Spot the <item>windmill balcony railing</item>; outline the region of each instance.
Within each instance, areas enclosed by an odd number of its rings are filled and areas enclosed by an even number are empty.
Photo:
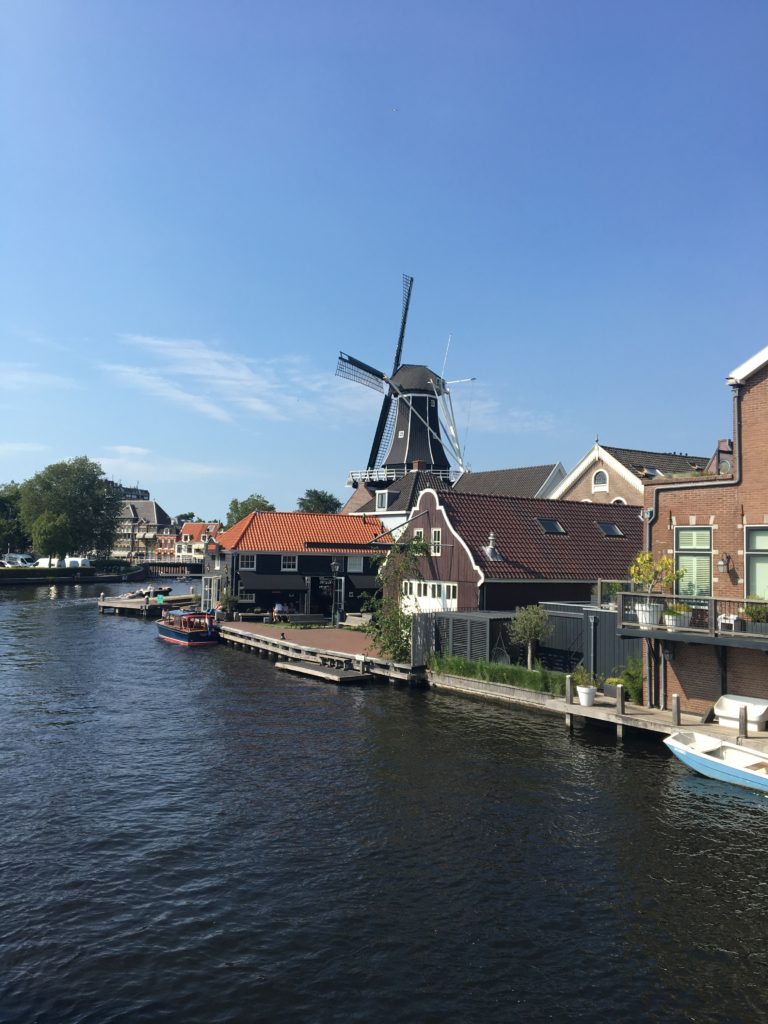
[[[768,601],[749,599],[725,599],[706,596],[655,594],[636,592],[621,592],[617,597],[620,628],[649,630],[661,634],[708,634],[714,636],[723,636],[735,634],[768,642]]]

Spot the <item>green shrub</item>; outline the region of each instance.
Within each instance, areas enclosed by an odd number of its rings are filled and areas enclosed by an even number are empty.
[[[643,686],[643,668],[641,659],[636,657],[632,657],[628,659],[627,665],[622,674],[621,680],[625,688],[628,699],[633,703],[642,704]]]
[[[473,660],[457,655],[431,655],[428,668],[437,673],[516,686],[538,692],[549,693],[556,696],[563,696],[565,688],[565,679],[564,674],[546,669],[540,666],[530,671],[523,666]]]

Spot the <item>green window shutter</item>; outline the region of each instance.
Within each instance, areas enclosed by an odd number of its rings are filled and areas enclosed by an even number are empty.
[[[710,539],[711,533],[710,528],[689,528],[685,529],[679,529],[677,535],[677,547],[681,550],[709,550],[711,543]]]
[[[709,555],[698,555],[678,554],[677,559],[677,568],[684,571],[683,577],[678,581],[677,592],[682,595],[711,595],[711,559]]]

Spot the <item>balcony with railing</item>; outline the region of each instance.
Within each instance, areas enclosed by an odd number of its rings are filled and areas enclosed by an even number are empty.
[[[754,648],[768,650],[768,601],[749,598],[731,599],[696,596],[650,594],[637,592],[620,592],[616,595],[618,610],[618,633],[623,636]]]

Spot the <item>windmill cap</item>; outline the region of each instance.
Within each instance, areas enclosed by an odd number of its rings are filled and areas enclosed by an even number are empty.
[[[444,380],[427,366],[412,364],[402,364],[390,379],[402,391],[424,392],[441,395],[447,390]]]

